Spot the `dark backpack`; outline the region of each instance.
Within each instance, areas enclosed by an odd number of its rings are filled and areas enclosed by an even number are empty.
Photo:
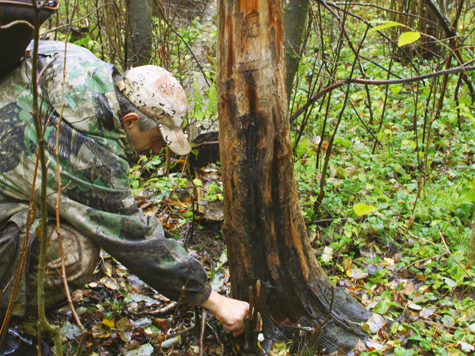
[[[34,10],[31,0],[0,0],[0,46],[1,50],[0,59],[0,78],[1,78],[19,64],[25,53],[26,48],[33,38],[33,31],[31,27],[24,23],[13,23],[16,21],[26,21],[33,25],[34,19]],[[40,24],[46,21],[57,9],[59,5],[56,0],[36,1],[39,7],[45,2],[45,6],[40,11]]]

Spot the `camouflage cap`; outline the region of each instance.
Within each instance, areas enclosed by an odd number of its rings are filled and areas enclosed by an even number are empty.
[[[182,122],[188,110],[186,95],[182,87],[173,75],[163,68],[151,65],[147,65],[133,68],[124,73],[123,80],[119,81],[118,88],[141,112],[157,122],[163,137],[169,148],[174,152],[181,155],[187,154],[191,151],[191,147],[186,137],[181,128]]]

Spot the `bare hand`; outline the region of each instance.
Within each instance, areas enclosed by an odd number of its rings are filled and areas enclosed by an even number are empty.
[[[244,319],[248,313],[249,305],[247,302],[225,297],[213,290],[208,300],[204,303],[201,306],[207,309],[221,322],[222,320],[223,328],[228,331],[232,331],[234,337],[240,335],[244,330]]]

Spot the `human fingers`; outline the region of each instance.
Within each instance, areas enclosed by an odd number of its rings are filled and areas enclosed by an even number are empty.
[[[237,330],[233,331],[233,337],[236,337],[243,333],[245,328],[243,323],[240,328]]]
[[[244,329],[244,323],[242,322],[236,322],[234,323],[222,323],[223,327],[224,330],[228,331],[232,331],[234,333],[232,334],[237,333],[238,336]]]
[[[239,322],[241,323],[229,324],[223,323],[223,328],[224,330],[232,332],[234,337],[236,337],[244,332],[245,327],[243,322]]]

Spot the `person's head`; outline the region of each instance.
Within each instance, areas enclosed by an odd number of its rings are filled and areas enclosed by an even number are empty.
[[[137,151],[142,152],[152,149],[155,153],[159,152],[162,146],[166,144],[173,152],[182,155],[190,153],[191,148],[181,128],[182,123],[188,109],[185,92],[176,79],[165,69],[155,66],[148,65],[130,69],[117,81],[117,86],[122,95],[117,95],[122,111],[125,128]]]

